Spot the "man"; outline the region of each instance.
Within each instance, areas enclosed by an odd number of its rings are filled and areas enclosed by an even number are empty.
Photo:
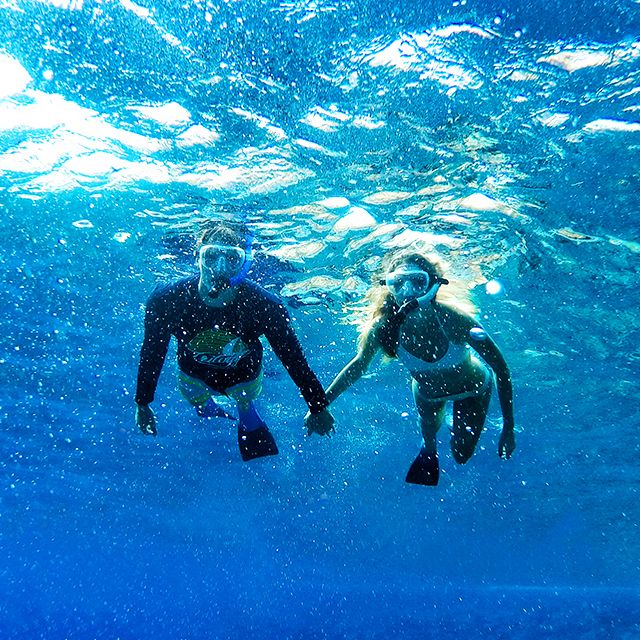
[[[309,366],[291,324],[288,313],[279,299],[245,277],[251,267],[253,238],[244,226],[219,221],[206,228],[199,239],[197,264],[200,274],[155,288],[147,304],[144,341],[141,351],[136,394],[136,423],[143,433],[156,436],[156,418],[150,407],[172,335],[178,342],[179,389],[201,416],[229,416],[212,399],[212,395],[225,395],[236,400],[238,411],[238,442],[242,459],[247,460],[278,453],[277,445],[267,426],[258,414],[254,403],[262,388],[262,347],[260,336],[264,335],[307,402],[311,415],[307,423],[308,431],[326,435],[333,431],[334,419],[326,408],[328,404],[323,388]]]

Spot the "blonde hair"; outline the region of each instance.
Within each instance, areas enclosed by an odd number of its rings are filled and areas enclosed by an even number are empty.
[[[433,277],[443,278],[445,274],[444,264],[438,256],[419,253],[411,250],[403,249],[388,254],[384,256],[378,269],[372,276],[373,285],[358,305],[355,321],[359,328],[360,335],[358,342],[359,348],[364,344],[372,332],[385,320],[398,311],[399,306],[384,282],[385,276],[404,264],[412,264]],[[461,281],[447,278],[450,283],[439,288],[435,299],[437,303],[457,310],[467,315],[475,316],[479,311],[471,299],[468,287]]]

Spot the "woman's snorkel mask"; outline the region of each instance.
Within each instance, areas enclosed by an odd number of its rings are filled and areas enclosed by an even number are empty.
[[[200,288],[203,294],[211,298],[216,298],[224,291],[239,284],[245,280],[253,260],[253,236],[247,235],[244,248],[235,245],[215,244],[204,244],[199,249],[197,262],[200,272]]]
[[[434,300],[441,285],[448,284],[448,280],[432,274],[410,265],[403,265],[394,271],[388,274],[383,282],[389,290],[401,308],[410,305],[411,309],[407,308],[407,312],[422,306],[426,306]]]

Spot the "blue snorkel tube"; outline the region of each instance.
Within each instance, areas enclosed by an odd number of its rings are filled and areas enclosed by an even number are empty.
[[[252,265],[254,254],[253,250],[254,236],[249,233],[246,237],[244,251],[245,249],[245,260],[240,271],[229,279],[229,286],[236,286],[245,280]]]

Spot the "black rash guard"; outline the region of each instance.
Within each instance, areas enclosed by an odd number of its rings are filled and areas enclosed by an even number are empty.
[[[329,405],[324,390],[309,366],[291,324],[288,313],[279,299],[254,283],[247,280],[236,286],[234,299],[222,308],[207,306],[198,294],[198,275],[166,285],[159,285],[148,300],[145,317],[145,334],[141,351],[135,401],[143,406],[153,401],[159,377],[168,349],[171,336],[176,338],[178,345],[177,357],[180,370],[188,375],[201,380],[214,390],[222,393],[233,385],[254,379],[260,371],[263,352],[260,336],[264,335],[302,394],[312,413],[318,413]]]

